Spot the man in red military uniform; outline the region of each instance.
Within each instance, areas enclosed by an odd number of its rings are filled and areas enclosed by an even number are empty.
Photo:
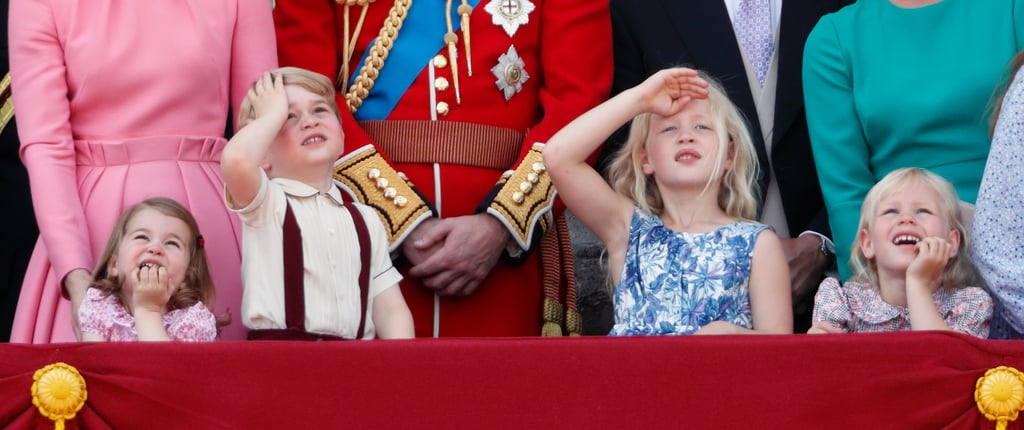
[[[337,163],[335,178],[355,199],[376,209],[390,232],[391,251],[404,254],[402,289],[416,322],[417,336],[537,335],[544,323],[545,335],[580,331],[572,295],[559,288],[572,280],[567,234],[556,234],[563,220],[540,156],[544,143],[558,129],[607,97],[612,75],[610,23],[607,1],[573,0],[278,0],[275,9],[280,64],[306,68],[336,78],[339,106],[353,115],[342,115],[347,154]]]

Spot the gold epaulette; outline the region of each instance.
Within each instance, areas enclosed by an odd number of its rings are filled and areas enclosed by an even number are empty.
[[[542,158],[543,144],[535,143],[516,170],[505,173],[498,185],[500,189],[488,207],[487,212],[499,218],[509,230],[513,238],[523,250],[529,250],[535,239],[534,234],[538,225],[541,232],[548,230],[551,220],[550,212],[556,193],[544,166]]]
[[[389,234],[389,251],[395,251],[408,234],[422,221],[432,216],[432,210],[407,181],[404,176],[393,169],[376,150],[372,145],[366,145],[343,157],[336,162],[333,177],[340,187],[358,201],[376,210]]]
[[[0,82],[0,133],[2,133],[8,123],[10,122],[14,115],[14,109],[11,88],[11,80],[10,73],[6,73]]]

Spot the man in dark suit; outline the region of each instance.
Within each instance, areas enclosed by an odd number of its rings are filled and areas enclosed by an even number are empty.
[[[19,158],[19,142],[13,116],[14,107],[11,101],[7,40],[5,36],[0,43],[0,188],[3,192],[5,209],[0,212],[0,286],[0,343],[9,341],[11,327],[25,271],[38,235],[31,202],[27,173]],[[0,22],[2,22],[2,34],[7,35],[8,11],[8,2],[4,0],[0,6]]]
[[[854,0],[759,0],[766,14],[764,24],[773,30],[765,37],[774,41],[757,77],[754,55],[744,49],[741,34],[748,24],[742,17],[747,0],[611,0],[615,68],[613,95],[636,85],[656,71],[673,66],[688,66],[704,71],[722,83],[731,99],[745,115],[757,150],[761,169],[762,221],[773,226],[782,239],[792,278],[795,331],[804,332],[809,326],[814,293],[832,259],[827,218],[809,141],[803,102],[801,65],[806,37],[822,15],[836,11]],[[622,132],[611,139],[602,152],[598,163],[602,171],[625,139],[626,133]]]

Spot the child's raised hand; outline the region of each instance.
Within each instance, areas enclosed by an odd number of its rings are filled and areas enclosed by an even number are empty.
[[[167,303],[176,288],[171,283],[171,277],[165,267],[145,266],[135,269],[130,273],[128,281],[133,284],[132,293],[133,308],[136,313],[141,310],[162,314],[165,313]]]
[[[646,111],[663,116],[669,116],[682,110],[691,100],[707,98],[708,94],[707,88],[708,84],[704,79],[700,78],[695,70],[687,68],[673,68],[660,71],[650,77],[636,88],[640,93],[647,105]]]
[[[287,95],[284,88],[283,77],[268,71],[256,81],[252,86],[246,96],[249,100],[253,108],[254,118],[258,119],[265,117],[277,118],[284,120],[288,114],[288,104]]]
[[[916,243],[917,255],[913,261],[907,269],[907,280],[917,279],[921,284],[929,286],[932,293],[938,286],[937,281],[944,271],[949,260],[954,257],[956,251],[948,241],[940,237],[927,237]]]

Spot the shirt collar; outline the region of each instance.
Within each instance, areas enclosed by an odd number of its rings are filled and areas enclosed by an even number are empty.
[[[328,197],[333,200],[339,205],[345,204],[338,186],[332,183],[329,189],[326,193],[322,193],[314,187],[303,182],[287,178],[274,178],[270,180],[275,182],[286,194],[298,197],[311,197],[318,194]]]

